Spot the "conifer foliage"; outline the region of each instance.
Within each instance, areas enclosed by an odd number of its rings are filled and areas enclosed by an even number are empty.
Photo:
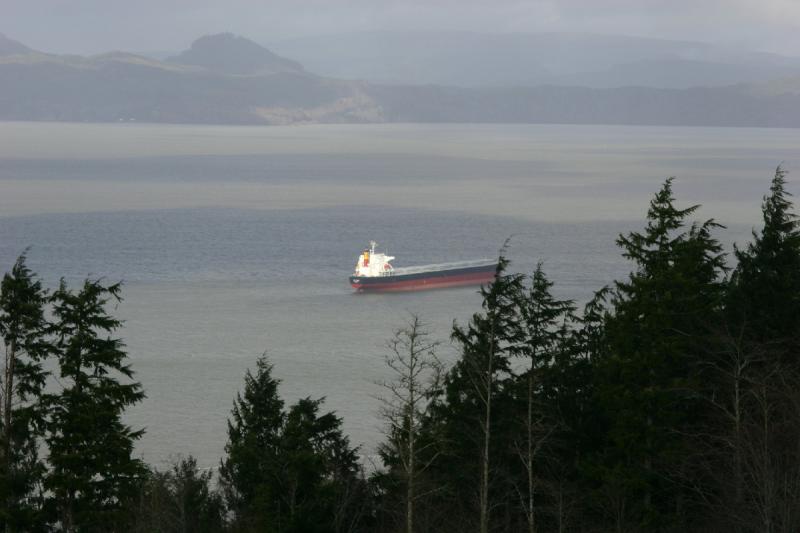
[[[220,478],[229,508],[234,514],[232,528],[236,531],[325,532],[358,531],[361,526],[363,509],[368,501],[368,493],[357,460],[357,453],[341,430],[341,419],[331,412],[320,414],[322,400],[302,399],[285,411],[278,390],[279,381],[272,376],[272,366],[264,356],[258,360],[255,376],[249,370],[245,377],[244,393],[237,397],[228,426],[228,442],[220,470]]]
[[[279,454],[281,432],[285,419],[284,404],[278,393],[278,380],[272,377],[272,366],[265,356],[258,359],[255,376],[248,370],[244,379],[244,391],[237,396],[228,425],[228,442],[225,449],[227,455],[220,467],[220,476],[228,507],[233,510],[241,524],[254,528],[263,520],[268,520],[279,514],[280,489],[276,486],[278,465],[272,459]]]
[[[670,521],[686,519],[674,513],[683,498],[678,481],[688,451],[681,436],[691,429],[697,409],[696,395],[702,352],[700,345],[722,308],[724,257],[711,232],[718,226],[713,220],[687,226],[686,218],[699,207],[676,208],[670,178],[651,201],[644,233],[633,232],[618,239],[624,257],[632,261],[635,267],[628,280],[617,282],[605,326],[608,354],[596,363],[600,378],[596,400],[610,416],[607,444],[598,465],[609,490],[616,491],[615,498],[624,503],[625,512],[614,518],[621,525],[663,529]]]
[[[548,280],[540,261],[530,278],[530,288],[526,291],[520,291],[517,295],[520,333],[514,353],[525,360],[526,368],[518,377],[525,412],[521,438],[514,441],[527,477],[520,492],[529,533],[537,531],[537,492],[547,469],[542,458],[543,453],[560,424],[556,409],[548,400],[547,388],[555,381],[553,374],[561,373],[569,363],[567,344],[570,324],[575,308],[571,300],[557,300],[552,293],[553,283]]]
[[[49,495],[48,506],[54,518],[65,531],[104,531],[121,527],[123,504],[132,498],[145,471],[143,463],[132,457],[134,443],[143,433],[124,424],[121,417],[125,409],[145,398],[141,385],[134,380],[121,339],[112,336],[121,325],[120,321],[108,314],[106,309],[110,302],[120,300],[120,284],[105,285],[99,280],[86,280],[79,292],[71,291],[63,280],[52,297],[55,338],[54,345],[62,388],[60,392],[48,396],[49,411],[46,440],[48,448],[50,469],[44,482]]]
[[[786,171],[778,166],[771,184],[769,195],[765,196],[762,204],[763,226],[760,232],[753,232],[753,241],[746,246],[744,250],[736,249],[737,266],[732,275],[729,303],[729,309],[733,319],[745,326],[750,337],[755,336],[761,340],[769,339],[796,342],[800,333],[800,255],[800,222],[792,210],[790,195],[786,190]]]
[[[769,193],[762,202],[763,225],[744,249],[735,248],[738,263],[730,280],[726,302],[726,320],[719,336],[720,350],[709,366],[713,369],[714,393],[707,396],[716,428],[704,441],[710,449],[706,467],[713,482],[710,500],[719,512],[718,523],[733,530],[794,531],[800,527],[800,448],[796,445],[800,440],[800,394],[800,334],[800,229],[786,186],[786,172],[779,166],[774,173]]]
[[[523,276],[516,274],[507,274],[508,261],[502,254],[498,260],[494,281],[481,289],[483,312],[474,314],[466,328],[454,323],[452,338],[461,350],[462,356],[446,378],[446,404],[453,414],[450,418],[456,425],[450,429],[450,440],[454,443],[459,431],[468,431],[477,437],[474,451],[460,455],[460,459],[472,462],[477,466],[477,473],[479,532],[486,533],[490,530],[491,513],[494,506],[492,499],[493,442],[497,431],[503,431],[509,422],[504,415],[504,405],[512,399],[511,380],[512,374],[510,362],[514,345],[520,340],[520,326],[515,297],[522,289]]]
[[[52,350],[48,337],[48,325],[44,315],[47,295],[40,282],[26,265],[25,256],[21,255],[10,272],[4,275],[0,288],[0,334],[4,346],[3,371],[0,380],[1,411],[0,426],[0,523],[5,531],[38,530],[43,524],[40,511],[41,497],[41,484],[44,466],[39,456],[37,439],[43,435],[44,406],[41,397],[47,374],[42,363]]]
[[[225,531],[225,510],[221,496],[214,486],[215,482],[212,469],[200,469],[196,459],[191,456],[176,460],[168,471],[150,470],[144,478],[135,504],[130,507],[131,520],[127,530],[133,533],[150,533],[154,532],[167,533],[219,533]]]
[[[789,532],[800,530],[800,222],[794,213],[785,172],[779,166],[762,204],[763,225],[744,248],[735,248],[736,263],[730,276],[714,219],[692,223],[699,206],[679,207],[669,178],[651,200],[642,230],[620,235],[617,242],[631,274],[597,291],[579,314],[572,300],[561,299],[540,262],[529,276],[511,272],[504,245],[493,282],[481,288],[482,307],[464,324],[453,323],[451,339],[457,354],[447,368],[434,353],[439,349],[416,316],[389,341],[387,400],[381,407],[389,431],[377,451],[382,462],[367,482],[362,471],[364,458],[343,433],[341,418],[323,409],[323,399],[303,398],[286,407],[267,356],[260,357],[233,404],[224,455],[216,477],[190,457],[161,473],[132,458],[133,445],[142,433],[123,424],[122,412],[145,396],[130,367],[110,306],[119,300],[120,285],[88,280],[75,292],[63,282],[50,296],[21,256],[0,284],[0,332],[4,347],[0,395],[0,523],[5,531],[310,532],[442,533],[477,532]]]

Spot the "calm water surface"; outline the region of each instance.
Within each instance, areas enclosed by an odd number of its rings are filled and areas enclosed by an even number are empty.
[[[649,198],[667,176],[674,175],[679,204],[703,203],[699,218],[714,217],[729,227],[718,234],[726,245],[746,240],[775,165],[782,161],[790,171],[800,168],[800,130],[570,126],[436,125],[257,127],[0,123],[0,263],[5,270],[27,245],[30,265],[52,286],[62,276],[75,283],[87,275],[125,280],[124,300],[116,311],[126,321],[122,334],[149,398],[126,415],[131,425],[148,429],[137,450],[149,462],[161,465],[177,454],[194,454],[205,467],[216,464],[225,440],[225,421],[245,371],[263,351],[269,352],[286,399],[326,396],[326,405],[339,413],[352,440],[370,454],[380,436],[375,381],[386,377],[383,343],[411,312],[421,314],[436,337],[446,341],[453,319],[462,321],[479,308],[480,300],[472,288],[389,295],[354,295],[345,281],[358,252],[371,238],[389,247],[397,266],[494,256],[503,239],[515,233],[510,255],[516,268],[526,271],[542,259],[560,294],[583,302],[593,291],[628,272],[613,243],[617,234],[640,226]],[[452,359],[452,349],[445,343],[441,355]]]

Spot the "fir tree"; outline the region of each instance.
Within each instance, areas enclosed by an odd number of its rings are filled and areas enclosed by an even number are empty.
[[[517,296],[522,289],[523,276],[516,274],[505,274],[509,261],[500,255],[494,281],[481,289],[483,312],[474,314],[465,329],[454,323],[452,338],[461,349],[461,357],[446,377],[444,402],[440,407],[442,412],[438,415],[448,428],[450,444],[462,439],[465,433],[476,435],[478,442],[473,452],[466,450],[456,455],[460,461],[476,461],[478,468],[478,530],[482,533],[490,531],[492,464],[492,438],[510,411],[513,384],[510,360],[514,347],[519,341],[519,320]]]
[[[593,362],[602,358],[607,351],[605,328],[605,322],[608,316],[608,300],[612,289],[606,286],[594,293],[593,297],[586,303],[582,314],[578,319],[580,327],[576,334],[580,357],[588,362]]]
[[[800,222],[792,210],[791,196],[786,190],[785,170],[778,166],[771,184],[769,195],[764,197],[762,206],[763,227],[759,233],[753,232],[753,241],[744,250],[736,249],[735,253],[738,263],[731,280],[727,306],[733,322],[745,327],[749,338],[760,341],[797,341],[800,324]]]
[[[108,314],[106,308],[110,301],[120,301],[120,284],[104,285],[99,280],[86,280],[78,293],[70,291],[62,279],[59,289],[52,295],[55,334],[61,392],[48,398],[50,409],[46,440],[49,451],[48,463],[50,467],[45,484],[49,494],[49,505],[54,519],[64,531],[112,531],[122,529],[122,503],[132,499],[145,470],[140,460],[132,458],[134,442],[143,434],[143,430],[133,430],[120,420],[125,408],[142,400],[144,396],[140,384],[134,381],[122,340],[111,336],[121,325],[120,321]]]
[[[618,528],[629,518],[641,527],[662,528],[673,523],[686,523],[686,501],[676,481],[685,471],[686,444],[681,437],[695,420],[698,412],[696,394],[703,353],[701,343],[721,309],[724,263],[720,245],[710,234],[718,225],[712,220],[686,228],[685,219],[699,207],[675,208],[670,178],[651,202],[644,233],[633,232],[617,239],[625,257],[634,262],[635,268],[627,281],[617,282],[610,312],[604,331],[608,352],[600,362],[598,399],[611,423],[604,460],[604,483],[623,492],[616,496],[627,516],[617,516]]]
[[[521,377],[525,407],[524,437],[520,446],[520,456],[527,475],[524,507],[530,533],[536,532],[535,494],[539,475],[536,461],[548,439],[557,430],[557,412],[545,404],[543,391],[546,372],[557,365],[563,367],[565,361],[557,361],[565,345],[565,340],[569,333],[565,327],[575,309],[572,300],[557,300],[551,293],[553,282],[549,282],[539,262],[532,276],[527,294],[519,296],[520,322],[521,332],[518,345],[514,347],[514,354],[527,360],[528,368]]]
[[[779,166],[775,172],[770,189],[762,204],[763,226],[760,232],[753,232],[753,241],[743,250],[736,248],[737,266],[728,285],[725,324],[719,328],[715,358],[709,365],[714,388],[706,395],[715,429],[703,443],[708,451],[709,476],[715,484],[712,502],[722,511],[716,522],[741,530],[796,530],[800,515],[794,508],[798,499],[800,453],[795,443],[800,439],[800,425],[797,421],[797,387],[800,370],[797,357],[800,344],[800,227],[786,188],[785,171]]]
[[[178,460],[166,472],[150,471],[143,481],[136,505],[131,507],[132,516],[130,529],[131,533],[221,533],[224,529],[224,505],[220,494],[212,489],[212,470],[204,471],[198,468],[196,459],[190,456]]]
[[[220,481],[225,494],[227,506],[235,515],[236,525],[243,530],[265,529],[270,522],[280,514],[277,503],[280,496],[277,485],[278,475],[275,460],[279,453],[281,432],[284,422],[283,402],[278,393],[279,381],[272,377],[272,366],[265,355],[256,362],[256,374],[246,371],[244,392],[237,395],[232,412],[232,418],[228,422],[228,441],[225,447],[226,456],[220,467]]]
[[[284,531],[301,533],[350,531],[359,523],[360,499],[365,497],[366,493],[362,491],[357,451],[349,446],[349,440],[341,430],[341,419],[331,412],[320,414],[321,399],[315,400],[304,398],[291,406],[287,414],[281,441],[281,454],[277,459],[281,469],[280,483],[282,500]]]
[[[169,486],[175,505],[178,530],[182,533],[208,533],[219,532],[223,530],[223,507],[221,499],[211,488],[212,470],[201,471],[198,467],[196,459],[190,456],[176,462],[169,474]]]
[[[0,423],[0,521],[6,531],[33,531],[42,527],[39,491],[44,467],[38,456],[38,440],[42,434],[43,410],[41,395],[47,375],[42,363],[53,349],[47,338],[48,325],[43,314],[47,295],[40,282],[28,268],[23,254],[17,260],[10,273],[5,274],[0,285],[0,334],[5,348],[2,374],[0,378],[1,416]]]
[[[244,394],[237,396],[228,429],[229,439],[225,449],[227,455],[220,468],[220,479],[230,509],[234,514],[233,529],[238,531],[323,532],[357,531],[362,517],[361,510],[368,498],[357,460],[357,453],[341,430],[341,419],[331,412],[319,415],[322,400],[302,399],[285,411],[277,390],[279,381],[272,377],[272,365],[263,357],[258,360],[255,377],[248,371],[245,377]]]

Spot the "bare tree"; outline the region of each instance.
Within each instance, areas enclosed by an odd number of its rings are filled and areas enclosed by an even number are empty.
[[[738,529],[742,525],[739,519],[745,504],[745,481],[744,477],[745,427],[748,423],[754,397],[750,394],[756,371],[764,364],[764,347],[747,341],[745,335],[746,327],[742,326],[733,332],[727,326],[716,336],[720,348],[708,362],[713,387],[706,397],[712,409],[712,428],[709,434],[700,435],[701,439],[705,439],[708,446],[706,467],[721,490],[708,492],[701,485],[696,492],[722,516],[728,517],[731,527]]]
[[[394,335],[387,343],[388,352],[385,362],[394,375],[394,379],[379,383],[389,393],[382,399],[381,416],[387,423],[389,436],[383,452],[397,458],[405,487],[405,521],[407,533],[413,533],[415,502],[431,492],[418,490],[418,479],[438,456],[438,450],[430,450],[438,443],[434,441],[419,445],[419,432],[431,396],[439,387],[443,367],[435,352],[438,342],[431,340],[427,328],[417,315],[412,314],[406,326],[395,331]]]
[[[726,330],[718,336],[722,348],[710,367],[715,386],[707,398],[712,408],[712,423],[707,434],[700,436],[705,442],[705,468],[713,483],[711,490],[698,491],[714,514],[719,526],[731,531],[789,532],[800,529],[800,415],[800,375],[795,367],[784,362],[785,343],[780,340],[765,342],[747,339],[744,326],[734,334]]]

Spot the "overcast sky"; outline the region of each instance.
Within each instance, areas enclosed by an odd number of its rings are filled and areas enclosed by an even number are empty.
[[[497,33],[520,32],[565,31],[631,35],[721,43],[746,48],[800,56],[800,0],[363,0],[0,0],[0,32],[40,50],[86,54],[115,50],[146,51],[170,51],[185,49],[193,39],[204,34],[231,31],[265,44],[287,38],[358,31],[393,30],[462,30]]]

